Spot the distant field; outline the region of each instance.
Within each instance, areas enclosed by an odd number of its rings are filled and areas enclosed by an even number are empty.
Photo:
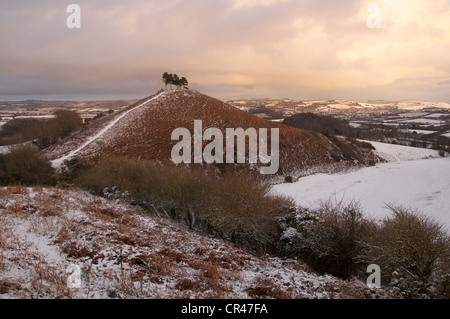
[[[52,117],[55,111],[60,109],[73,110],[78,112],[82,118],[94,118],[97,114],[106,112],[110,110],[117,111],[134,103],[137,100],[107,100],[105,101],[89,101],[85,102],[65,101],[38,101],[0,102],[0,118],[2,121],[0,125],[14,118],[39,118],[43,119]]]

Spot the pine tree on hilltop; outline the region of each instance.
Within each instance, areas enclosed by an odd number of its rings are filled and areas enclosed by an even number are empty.
[[[184,77],[183,76],[180,80],[180,84],[183,88],[188,89],[188,80]]]
[[[176,86],[178,89],[180,86],[180,79],[178,75],[176,74],[174,74],[172,80],[172,84]]]
[[[162,80],[165,85],[165,89],[167,90],[167,85],[170,84],[171,84],[173,76],[174,75],[167,73],[169,72],[164,72],[163,77],[162,75]]]
[[[178,88],[181,88],[188,89],[188,81],[185,77],[181,77],[181,78],[176,74],[171,74],[167,72],[164,72],[162,78],[162,80],[165,85],[165,89],[167,90],[167,85],[170,85],[170,89],[172,89],[172,85],[174,85]]]
[[[162,76],[162,80],[165,85],[165,89],[167,90],[167,86],[168,82],[167,81],[167,77],[168,73],[166,72],[164,72]]]

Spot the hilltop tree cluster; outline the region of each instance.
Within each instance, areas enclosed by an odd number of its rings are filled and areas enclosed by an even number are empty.
[[[187,89],[188,84],[188,80],[184,77],[181,77],[181,78],[176,74],[171,74],[165,71],[162,77],[162,80],[165,85],[167,91],[167,86],[168,84],[172,90],[172,85],[176,86],[178,88],[183,88]]]

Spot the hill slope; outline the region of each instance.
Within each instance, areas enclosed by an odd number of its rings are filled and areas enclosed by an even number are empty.
[[[237,109],[217,99],[189,90],[178,90],[174,91],[163,92],[140,101],[119,113],[111,115],[89,124],[79,132],[51,147],[44,152],[53,162],[55,166],[59,166],[65,160],[75,156],[83,157],[94,164],[106,156],[124,156],[152,160],[165,160],[170,159],[172,147],[178,142],[171,140],[172,131],[177,128],[188,128],[193,132],[194,120],[203,120],[203,130],[213,127],[218,128],[225,132],[225,128],[280,128],[280,174],[288,175],[300,171],[306,171],[312,168],[319,170],[342,161],[341,165],[353,165],[356,158],[361,163],[367,163],[371,160],[376,160],[376,156],[369,150],[345,141],[342,142],[352,149],[355,158],[350,157],[343,152],[342,145],[337,145],[321,135],[271,122]]]
[[[382,289],[371,290],[359,280],[345,281],[327,275],[320,276],[311,272],[301,262],[276,258],[258,258],[223,241],[200,236],[163,219],[145,213],[140,209],[121,202],[104,199],[76,189],[70,189],[9,187],[0,189],[0,299],[7,298],[321,298],[395,298]],[[69,289],[67,285],[67,269],[70,264],[80,268],[81,274],[80,286],[76,289]]]

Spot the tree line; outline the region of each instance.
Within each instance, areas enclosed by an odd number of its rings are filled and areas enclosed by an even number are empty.
[[[82,119],[77,112],[69,110],[58,110],[54,113],[55,117],[47,120],[33,119],[14,119],[3,125],[0,131],[0,145],[9,145],[22,143],[32,141],[39,149],[43,149],[55,143],[71,134],[71,133],[80,129],[83,123]]]
[[[185,77],[181,77],[181,78],[176,74],[171,74],[165,71],[162,77],[162,80],[165,85],[166,91],[167,89],[168,84],[172,90],[172,85],[176,86],[178,88],[183,88],[188,89],[188,81]]]

